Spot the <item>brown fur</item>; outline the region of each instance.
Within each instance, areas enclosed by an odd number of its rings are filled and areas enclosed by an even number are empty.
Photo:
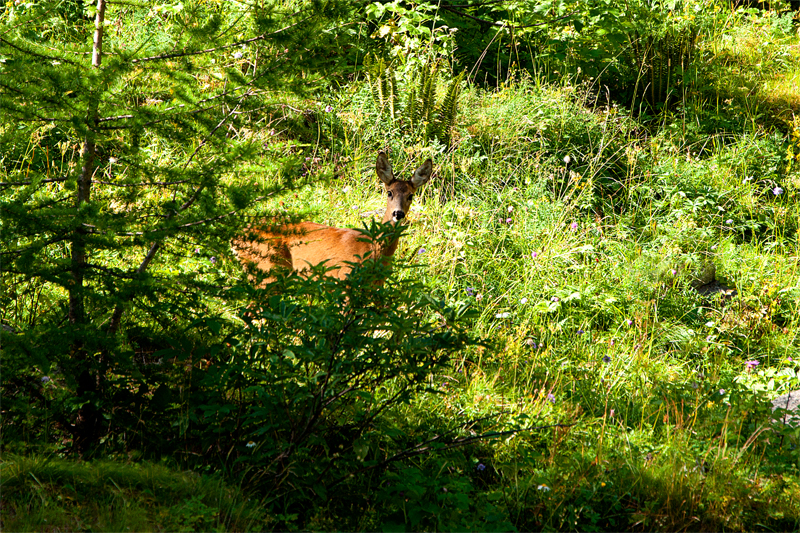
[[[398,244],[397,239],[381,249],[373,242],[364,242],[364,234],[358,230],[332,227],[310,222],[303,222],[273,227],[250,227],[242,238],[233,241],[233,248],[240,260],[245,266],[252,264],[267,273],[276,265],[289,267],[298,272],[324,262],[327,267],[336,267],[327,274],[343,280],[349,273],[352,267],[347,262],[360,262],[369,257],[380,255],[388,259],[394,254]],[[432,163],[429,158],[415,172],[410,181],[395,180],[388,159],[382,151],[377,157],[376,172],[386,187],[387,205],[383,221],[397,223],[404,220],[416,191],[429,180],[432,173]]]

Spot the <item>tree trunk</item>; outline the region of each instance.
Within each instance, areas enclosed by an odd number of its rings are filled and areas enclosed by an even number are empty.
[[[87,110],[87,129],[81,153],[83,163],[76,194],[76,218],[79,224],[75,230],[71,245],[71,259],[72,281],[69,291],[69,321],[78,336],[73,346],[73,355],[76,359],[80,370],[77,393],[79,399],[84,400],[73,429],[74,445],[81,454],[87,451],[96,440],[101,418],[101,414],[96,401],[100,388],[101,372],[93,358],[92,352],[86,350],[83,337],[88,318],[86,314],[84,302],[84,278],[87,261],[86,238],[87,231],[83,221],[83,207],[90,199],[93,175],[95,170],[95,130],[98,118],[99,98],[93,98]],[[92,62],[93,68],[99,69],[102,58],[103,26],[106,4],[105,0],[97,0]]]

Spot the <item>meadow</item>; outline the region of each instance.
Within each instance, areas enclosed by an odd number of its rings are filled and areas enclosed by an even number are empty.
[[[213,240],[177,239],[153,265],[154,277],[198,284],[192,296],[169,288],[159,298],[146,291],[126,316],[125,337],[98,348],[110,390],[99,405],[109,430],[89,452],[76,454],[65,420],[85,412],[74,400],[78,379],[63,371],[76,347],[60,346],[60,355],[44,356],[48,336],[62,327],[68,292],[48,277],[32,279],[12,269],[4,273],[3,348],[4,419],[0,523],[4,531],[517,530],[796,531],[800,526],[800,425],[776,422],[772,400],[800,387],[800,258],[797,245],[800,222],[800,35],[794,11],[687,2],[686,12],[708,20],[693,40],[692,61],[669,101],[654,105],[647,93],[616,91],[572,56],[538,57],[532,69],[509,63],[491,84],[475,69],[459,76],[443,30],[441,47],[413,48],[429,32],[404,30],[396,10],[390,49],[409,55],[404,65],[367,62],[342,84],[313,95],[264,96],[263,117],[233,124],[227,135],[248,147],[222,166],[220,183],[238,214],[215,224]],[[276,214],[379,234],[387,229],[369,223],[385,209],[384,189],[374,172],[379,150],[387,151],[397,176],[406,179],[426,157],[434,161],[434,177],[417,194],[390,271],[370,261],[345,281],[287,276],[263,290],[253,287],[230,248],[230,238],[246,224]],[[169,199],[163,191],[129,196],[99,188],[95,198],[128,214]],[[37,163],[33,153],[48,150],[44,131],[3,161],[4,183]],[[151,242],[141,238],[129,247],[98,251],[109,266],[137,264]],[[137,149],[158,160],[177,159],[181,143],[160,145],[145,135]],[[430,78],[439,80],[421,116],[409,103]],[[78,145],[61,151],[62,168],[80,168]],[[116,304],[97,281],[97,308]],[[264,197],[256,202],[237,201],[240,189]],[[4,187],[7,206],[18,200]]]

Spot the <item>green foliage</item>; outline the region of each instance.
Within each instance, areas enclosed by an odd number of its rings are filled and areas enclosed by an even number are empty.
[[[88,201],[76,203],[91,83],[70,78],[82,70],[50,69],[43,78],[59,86],[45,102],[75,102],[76,110],[53,127],[48,122],[2,122],[2,229],[10,228],[0,303],[2,353],[4,458],[37,452],[62,456],[74,448],[75,426],[94,413],[102,428],[93,451],[116,462],[66,464],[58,477],[35,465],[9,477],[3,464],[4,528],[12,510],[26,512],[31,529],[46,529],[40,517],[62,529],[179,529],[431,530],[798,530],[800,495],[797,425],[780,423],[770,401],[800,387],[797,231],[800,220],[796,107],[797,37],[780,5],[767,10],[689,3],[580,4],[467,2],[446,4],[378,2],[352,14],[344,30],[319,18],[318,34],[362,36],[313,61],[373,56],[369,83],[355,79],[320,102],[286,97],[273,89],[316,82],[314,72],[252,87],[254,94],[193,120],[267,63],[277,71],[300,58],[312,41],[235,47],[160,68],[139,64],[113,81],[124,52],[103,60],[115,92],[97,91],[105,114],[118,95],[135,110],[129,130],[95,128],[99,163]],[[397,174],[407,174],[420,154],[433,155],[437,173],[415,199],[392,274],[370,261],[345,281],[292,274],[256,290],[229,259],[227,238],[272,211],[341,226],[358,226],[383,205],[372,166],[376,149],[392,150]],[[220,34],[236,26],[210,3],[151,10],[118,7],[119,43],[160,53],[182,46],[181,31]],[[84,327],[69,322],[73,240],[79,220],[91,221]],[[56,42],[73,39],[86,49],[91,28],[76,5],[64,3],[46,34]],[[155,472],[145,460],[162,459],[225,482],[198,489],[176,470]],[[161,487],[156,502],[123,463],[135,462]],[[130,280],[154,238],[164,244],[141,277]],[[103,323],[120,300],[128,303],[116,336]],[[6,109],[25,114],[38,108],[5,91]],[[107,514],[85,502],[73,478],[83,480]],[[320,175],[333,178],[279,196],[280,184],[298,185]],[[195,192],[204,186],[192,217],[175,213]],[[446,85],[442,73],[465,68],[465,83]],[[253,13],[252,26],[265,27],[279,11]],[[261,511],[236,504],[242,486]],[[134,187],[154,169],[157,176],[144,191]],[[455,102],[457,121],[437,116]],[[4,62],[7,74],[20,64],[17,54]],[[377,226],[365,229],[374,238],[393,229]],[[432,142],[449,130],[448,150]]]
[[[582,73],[598,85],[610,88],[617,98],[636,109],[643,98],[652,110],[681,101],[689,83],[693,57],[697,54],[698,33],[706,19],[696,17],[702,8],[702,4],[691,1],[681,2],[662,2],[645,0],[613,5],[600,2],[584,3],[573,23],[576,33],[561,39],[559,45],[565,54],[573,55],[575,63]]]
[[[73,530],[91,528],[112,531],[167,530],[171,531],[224,530],[258,530],[269,524],[270,519],[256,503],[247,499],[245,495],[216,478],[183,472],[161,465],[142,463],[134,465],[111,461],[80,463],[55,458],[6,456],[0,467],[4,505],[0,515],[5,531],[29,531],[55,528]]]
[[[394,70],[381,59],[375,59],[367,56],[364,63],[374,102],[380,113],[388,115],[389,121],[394,127],[414,138],[422,131],[422,142],[429,142],[435,139],[447,148],[451,147],[458,109],[458,103],[464,77],[463,73],[452,78],[441,100],[437,102],[437,84],[441,73],[437,65],[430,63],[423,64],[416,73],[407,78],[404,89],[406,92],[404,108],[400,108],[401,97],[398,91],[398,84]]]
[[[398,426],[390,429],[388,418],[398,406],[410,402],[418,392],[431,389],[430,376],[447,363],[451,355],[472,343],[461,325],[468,307],[450,308],[423,295],[417,281],[398,281],[380,261],[368,261],[343,281],[323,276],[323,268],[310,277],[281,276],[262,291],[243,286],[252,302],[248,328],[232,332],[218,344],[206,349],[227,364],[211,366],[198,381],[208,397],[193,400],[193,422],[188,429],[202,442],[212,439],[234,469],[242,472],[248,486],[266,494],[281,508],[295,513],[311,504],[314,497],[337,500],[347,492],[347,482],[352,476],[376,476],[391,463],[413,452],[414,446],[397,437]],[[375,225],[364,233],[372,238],[391,238],[386,229]]]
[[[64,373],[65,385],[75,392],[74,412],[60,422],[81,452],[88,452],[102,437],[101,418],[117,408],[111,392],[120,382],[137,378],[127,327],[137,323],[163,334],[177,318],[188,321],[207,312],[209,290],[223,282],[216,262],[242,223],[240,213],[301,178],[293,155],[285,152],[278,158],[256,135],[228,136],[225,132],[249,130],[266,114],[277,112],[277,91],[314,92],[325,74],[336,70],[347,55],[318,52],[338,48],[348,37],[330,29],[348,11],[345,2],[311,2],[284,13],[277,5],[232,7],[204,2],[157,6],[113,5],[84,14],[79,4],[59,2],[10,5],[0,10],[0,31],[7,46],[2,50],[0,100],[2,149],[0,214],[4,238],[2,284],[3,319],[19,328],[27,325],[9,357],[20,358],[32,353],[42,375],[55,365]],[[247,161],[254,160],[248,170],[269,177],[244,189],[237,183]],[[104,31],[92,47],[93,18]],[[15,303],[34,297],[39,309]],[[293,166],[295,170],[283,175],[273,170]]]

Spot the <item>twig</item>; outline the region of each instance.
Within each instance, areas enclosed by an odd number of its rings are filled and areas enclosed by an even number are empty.
[[[575,11],[563,16],[539,23],[520,25],[513,25],[503,22],[498,22],[488,21],[481,18],[463,12],[443,3],[441,8],[461,16],[489,25],[499,27],[508,28],[513,30],[546,25],[572,16],[578,11]]]
[[[312,15],[302,20],[271,33],[261,35],[253,38],[222,46],[197,51],[185,52],[179,52],[132,60],[131,63],[135,64],[150,61],[155,61],[180,57],[184,57],[203,54],[231,48],[266,39],[290,29],[312,18]],[[298,12],[291,16],[297,16]]]
[[[396,454],[376,464],[364,467],[338,479],[327,485],[328,490],[345,480],[362,473],[383,467],[393,462],[410,457],[424,454],[431,450],[431,445],[441,440],[442,435],[437,435],[410,448]],[[543,429],[570,427],[574,426],[574,424],[554,424],[521,429],[498,432],[494,432],[457,439],[448,443],[444,443],[441,449],[447,450],[466,445],[472,442],[485,439],[498,437]],[[461,425],[461,427],[474,423],[472,420],[471,422]],[[497,415],[485,418],[490,418]]]

